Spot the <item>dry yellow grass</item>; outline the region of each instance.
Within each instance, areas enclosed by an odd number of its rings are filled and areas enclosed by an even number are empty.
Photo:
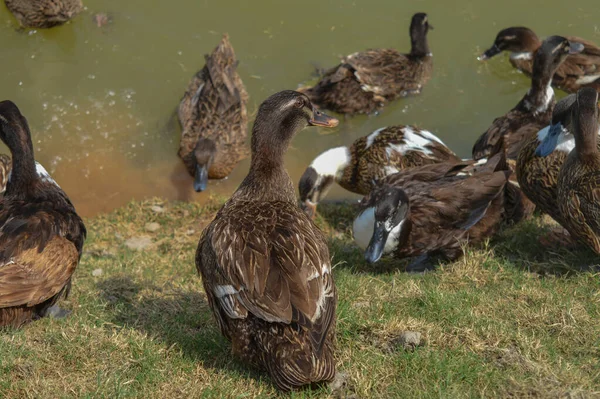
[[[404,262],[387,260],[373,266],[366,265],[359,250],[352,244],[350,230],[354,209],[344,204],[324,204],[317,222],[329,236],[339,294],[338,319],[338,368],[349,376],[345,389],[332,393],[328,388],[294,393],[292,397],[568,397],[577,398],[600,397],[600,285],[596,267],[599,259],[587,251],[573,253],[560,248],[550,251],[539,246],[536,239],[550,224],[540,218],[502,231],[501,235],[480,249],[467,248],[467,257],[421,276],[403,273]],[[266,375],[246,367],[230,356],[228,343],[220,336],[209,310],[193,260],[199,234],[223,201],[217,198],[204,206],[188,203],[165,203],[159,200],[133,203],[110,214],[87,220],[89,235],[70,298],[62,304],[74,312],[64,320],[43,319],[20,330],[0,332],[0,398],[43,397],[133,397],[154,398],[177,397],[272,397],[278,394]],[[424,344],[413,351],[403,349],[397,338],[406,330],[421,332]],[[130,250],[125,244],[129,238],[147,236],[152,243],[142,251]],[[151,222],[161,226],[156,232],[148,231],[145,226]]]

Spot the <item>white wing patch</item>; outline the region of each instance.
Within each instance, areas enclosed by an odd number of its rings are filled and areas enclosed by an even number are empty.
[[[341,178],[344,170],[351,162],[351,156],[348,147],[338,147],[327,150],[316,158],[313,161],[310,166],[314,168],[318,175],[333,176],[337,179]]]
[[[578,84],[583,85],[595,82],[596,80],[600,78],[600,75],[586,75],[577,79],[576,82]]]
[[[384,127],[379,129],[378,129],[371,133],[367,138],[367,142],[365,148],[365,149],[368,148],[372,145],[374,141],[381,131],[385,130],[388,127]]]
[[[440,139],[435,136],[431,133],[427,131],[427,135],[423,134],[426,131],[416,132],[412,127],[408,126],[403,129],[404,144],[390,144],[386,149],[388,156],[391,156],[392,152],[397,152],[404,156],[408,151],[417,151],[427,155],[432,155],[433,153],[429,147],[434,146],[434,142],[443,144]]]
[[[54,184],[58,187],[60,187],[54,180],[47,171],[40,163],[36,161],[36,171],[38,176],[42,181]]]
[[[530,52],[513,52],[512,54],[511,52],[510,58],[514,60],[531,60],[532,58],[532,53]]]

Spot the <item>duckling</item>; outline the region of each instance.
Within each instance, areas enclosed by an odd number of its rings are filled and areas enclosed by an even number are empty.
[[[560,170],[558,178],[557,202],[562,218],[563,227],[578,241],[588,246],[600,255],[600,152],[598,148],[599,115],[598,106],[598,94],[595,89],[587,87],[579,90],[572,111],[573,134],[575,141],[575,148],[570,152]]]
[[[28,123],[15,104],[10,101],[1,101],[0,106],[0,138],[7,146],[12,154],[13,166],[3,199],[0,203],[0,327],[17,327],[50,314],[62,315],[65,311],[56,311],[56,304],[63,295],[68,295],[73,273],[78,265],[87,231],[68,197],[40,164],[36,163]]]
[[[226,33],[211,55],[206,55],[206,65],[192,79],[178,109],[178,115],[182,130],[179,154],[189,172],[194,178],[194,189],[198,192],[205,191],[209,179],[221,179],[226,178],[240,160],[247,156],[246,144],[248,119],[246,106],[248,95],[236,69],[238,63]]]
[[[12,161],[10,156],[5,154],[0,154],[0,193],[5,193],[6,187],[12,168]]]
[[[64,24],[78,14],[83,10],[83,5],[81,0],[4,0],[7,7],[23,27],[36,28],[49,28]]]
[[[413,168],[385,177],[361,202],[361,211],[353,223],[354,240],[360,248],[365,249],[365,259],[370,263],[378,262],[382,255],[392,253],[398,258],[417,257],[406,271],[423,271],[432,267],[431,262],[436,256],[448,260],[454,260],[462,256],[462,242],[479,243],[494,233],[502,220],[504,204],[504,190],[510,174],[502,152],[492,158],[484,165],[473,171],[473,162],[441,163]]]
[[[327,242],[323,234],[297,205],[293,184],[284,167],[283,158],[290,142],[297,132],[308,125],[314,126],[335,127],[339,121],[316,111],[306,95],[293,91],[282,91],[271,96],[260,105],[254,126],[251,141],[252,159],[249,173],[202,234],[196,254],[196,267],[202,277],[208,301],[223,335],[232,342],[232,353],[246,362],[259,366],[267,371],[279,389],[287,391],[309,384],[332,380],[335,373],[334,347],[336,294]]]
[[[404,169],[433,163],[461,161],[445,144],[431,132],[411,126],[398,125],[378,129],[369,135],[359,138],[349,147],[344,146],[330,149],[318,156],[305,171],[298,183],[301,205],[310,217],[315,215],[317,203],[324,198],[334,181],[347,190],[356,193],[364,195],[369,193],[375,181]]]
[[[432,57],[427,40],[427,32],[433,28],[428,22],[428,16],[424,13],[415,13],[410,24],[411,50],[409,54],[402,54],[394,49],[372,49],[362,52],[353,53],[343,58],[339,65],[328,70],[317,84],[313,87],[301,89],[311,100],[316,105],[342,114],[372,113],[376,111],[388,102],[412,94],[418,94],[431,77],[433,65]]]
[[[583,49],[580,53],[569,55],[562,65],[553,73],[552,85],[565,91],[573,93],[583,86],[589,86],[600,90],[600,48],[593,43],[577,37],[567,36],[566,38],[569,42],[583,44]],[[528,76],[532,76],[534,57],[542,42],[532,30],[524,27],[510,27],[499,32],[492,47],[485,51],[478,59],[486,60],[504,51],[510,51],[510,61],[513,66],[523,72]]]
[[[473,159],[479,159],[488,157],[498,152],[501,142],[505,145],[506,154],[508,159],[515,160],[524,142],[550,123],[555,102],[554,92],[550,84],[552,76],[560,64],[565,60],[568,55],[583,51],[583,45],[579,43],[572,43],[560,36],[551,36],[542,43],[534,57],[531,87],[522,99],[513,109],[503,116],[495,119],[486,132],[480,136],[473,148]]]

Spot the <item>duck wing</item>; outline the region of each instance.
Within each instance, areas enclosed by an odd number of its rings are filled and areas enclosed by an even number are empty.
[[[588,75],[591,80],[580,84],[590,83],[595,79],[600,78],[600,49],[596,44],[578,37],[566,37],[570,41],[580,43],[584,45],[584,49],[581,53],[569,55],[567,59],[561,64],[555,74],[557,76],[561,79],[565,79],[568,77],[572,77],[579,78]]]
[[[328,249],[324,236],[296,205],[281,201],[262,203],[251,201],[238,201],[228,204],[217,216],[209,229],[212,234],[207,235],[201,247],[208,245],[213,255],[218,277],[211,288],[219,306],[229,318],[246,318],[249,313],[268,322],[289,324],[294,323],[310,331],[311,340],[316,348],[320,348],[334,319],[336,294],[332,276]],[[204,262],[213,263],[210,259],[202,259],[206,252],[202,249],[197,256],[197,265]]]
[[[586,174],[575,177],[568,183],[571,187],[571,194],[568,200],[567,204],[569,216],[577,221],[579,225],[584,226],[585,229],[592,229],[586,235],[600,237],[600,171]],[[600,245],[600,239],[598,243]]]
[[[74,243],[60,236],[55,236],[47,242],[40,253],[38,246],[21,251],[8,259],[4,259],[0,267],[0,308],[18,306],[33,306],[41,303],[51,298],[60,292],[69,282],[79,260],[79,253]]]
[[[344,58],[343,62],[351,67],[357,80],[361,83],[363,90],[372,92],[383,97],[396,96],[399,91],[405,89],[407,74],[412,76],[412,72],[410,69],[410,61],[407,56],[394,49],[372,49],[362,52],[354,53]]]

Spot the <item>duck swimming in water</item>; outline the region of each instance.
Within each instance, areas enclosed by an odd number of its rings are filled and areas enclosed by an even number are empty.
[[[83,5],[81,0],[4,0],[7,7],[23,27],[36,28],[49,28],[64,24],[80,13],[83,9]]]
[[[79,262],[87,230],[68,197],[41,165],[35,162],[29,127],[25,118],[12,101],[1,101],[0,106],[0,138],[12,153],[13,166],[3,199],[0,203],[0,327],[19,327],[26,323],[48,315],[63,315],[64,311],[56,311],[56,303],[70,292],[72,276]]]
[[[285,169],[283,161],[284,154],[296,133],[308,125],[328,127],[336,126],[338,121],[315,110],[307,96],[296,91],[284,91],[273,95],[261,104],[254,124],[251,142],[252,158],[249,173],[202,234],[196,254],[196,267],[202,277],[208,301],[222,333],[232,344],[232,353],[244,361],[266,370],[279,389],[287,391],[318,382],[332,380],[335,374],[334,341],[337,296],[332,274],[331,261],[325,236],[298,207],[293,184]]]

